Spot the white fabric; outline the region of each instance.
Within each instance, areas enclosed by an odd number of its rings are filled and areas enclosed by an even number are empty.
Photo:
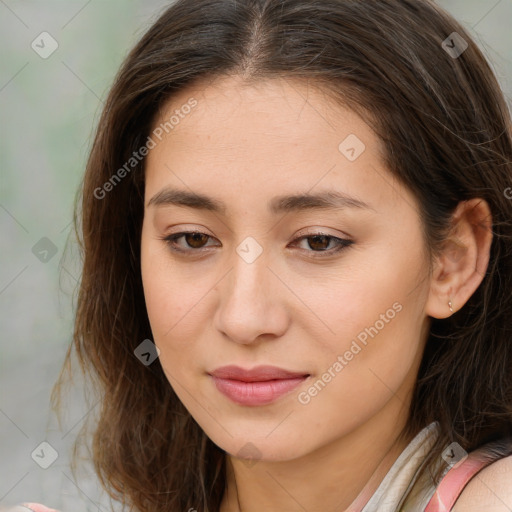
[[[414,499],[414,504],[408,499],[404,509],[405,502],[413,486],[417,479],[417,475],[423,464],[425,458],[430,450],[438,435],[438,422],[433,422],[418,433],[396,460],[377,489],[361,512],[404,512],[410,510],[416,512],[423,511],[436,489],[432,486],[428,487]]]

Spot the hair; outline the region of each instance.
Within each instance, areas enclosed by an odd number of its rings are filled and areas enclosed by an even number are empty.
[[[140,241],[144,207],[144,158],[101,200],[96,192],[144,145],[162,108],[177,92],[198,81],[240,75],[249,85],[272,78],[304,80],[362,116],[383,142],[385,163],[391,174],[411,191],[418,202],[427,253],[433,258],[441,251],[455,207],[462,201],[480,197],[489,203],[493,219],[490,261],[482,283],[461,309],[445,320],[432,319],[406,425],[400,436],[410,437],[435,420],[440,433],[423,467],[438,484],[441,470],[435,466],[447,444],[457,442],[467,451],[512,435],[512,209],[512,203],[505,192],[512,184],[512,126],[509,108],[489,63],[466,31],[451,15],[429,0],[177,0],[164,11],[126,57],[105,102],[75,206],[74,225],[84,266],[78,290],[73,340],[68,349],[64,365],[52,393],[53,408],[58,410],[64,373],[74,348],[83,373],[88,375],[101,393],[101,408],[92,438],[92,457],[96,474],[111,497],[139,511],[218,511],[226,487],[226,454],[205,435],[180,401],[165,376],[159,361],[145,367],[133,352],[143,340],[152,338],[143,292],[140,265]],[[469,47],[456,59],[443,49],[442,42],[455,32],[465,39]],[[497,449],[503,456],[512,453],[510,445],[500,444]]]

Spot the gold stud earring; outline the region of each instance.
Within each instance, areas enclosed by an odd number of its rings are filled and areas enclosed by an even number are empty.
[[[453,309],[451,300],[449,300],[448,304],[451,312],[453,312]]]

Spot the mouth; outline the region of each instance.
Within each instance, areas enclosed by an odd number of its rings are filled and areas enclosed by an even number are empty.
[[[237,404],[249,406],[258,406],[272,403],[290,392],[304,382],[311,374],[304,372],[295,372],[272,366],[259,366],[248,370],[235,366],[224,366],[209,373],[218,391]]]

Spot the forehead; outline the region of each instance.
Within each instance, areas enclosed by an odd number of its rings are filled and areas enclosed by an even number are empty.
[[[325,143],[333,142],[336,150],[344,131],[349,130],[370,145],[380,146],[380,142],[371,129],[355,112],[335,101],[329,94],[310,81],[285,78],[275,78],[249,84],[236,75],[207,81],[203,80],[180,91],[168,100],[160,111],[153,127],[163,125],[176,114],[181,114],[179,120],[175,115],[171,132],[175,139],[187,139],[192,129],[197,138],[214,141],[222,139],[225,144],[230,142],[234,146],[244,142],[267,140],[275,145],[296,142],[303,146],[306,138],[322,138]],[[188,113],[187,104],[193,98],[198,104]],[[239,127],[238,131],[233,131],[233,127]],[[333,139],[328,141],[329,133]]]
[[[250,201],[290,193],[314,191],[315,187],[323,190],[330,188],[345,193],[358,196],[365,192],[365,187],[378,185],[377,196],[385,192],[382,179],[392,186],[390,192],[396,189],[393,177],[383,166],[383,147],[380,140],[366,123],[353,111],[336,103],[327,94],[306,82],[280,78],[249,85],[237,76],[197,84],[181,91],[170,99],[161,110],[153,126],[153,134],[157,130],[162,140],[155,138],[156,146],[148,155],[146,165],[146,199],[170,184],[204,193],[214,189],[225,197],[228,205],[230,200],[240,201],[240,194],[247,196],[244,200]]]

